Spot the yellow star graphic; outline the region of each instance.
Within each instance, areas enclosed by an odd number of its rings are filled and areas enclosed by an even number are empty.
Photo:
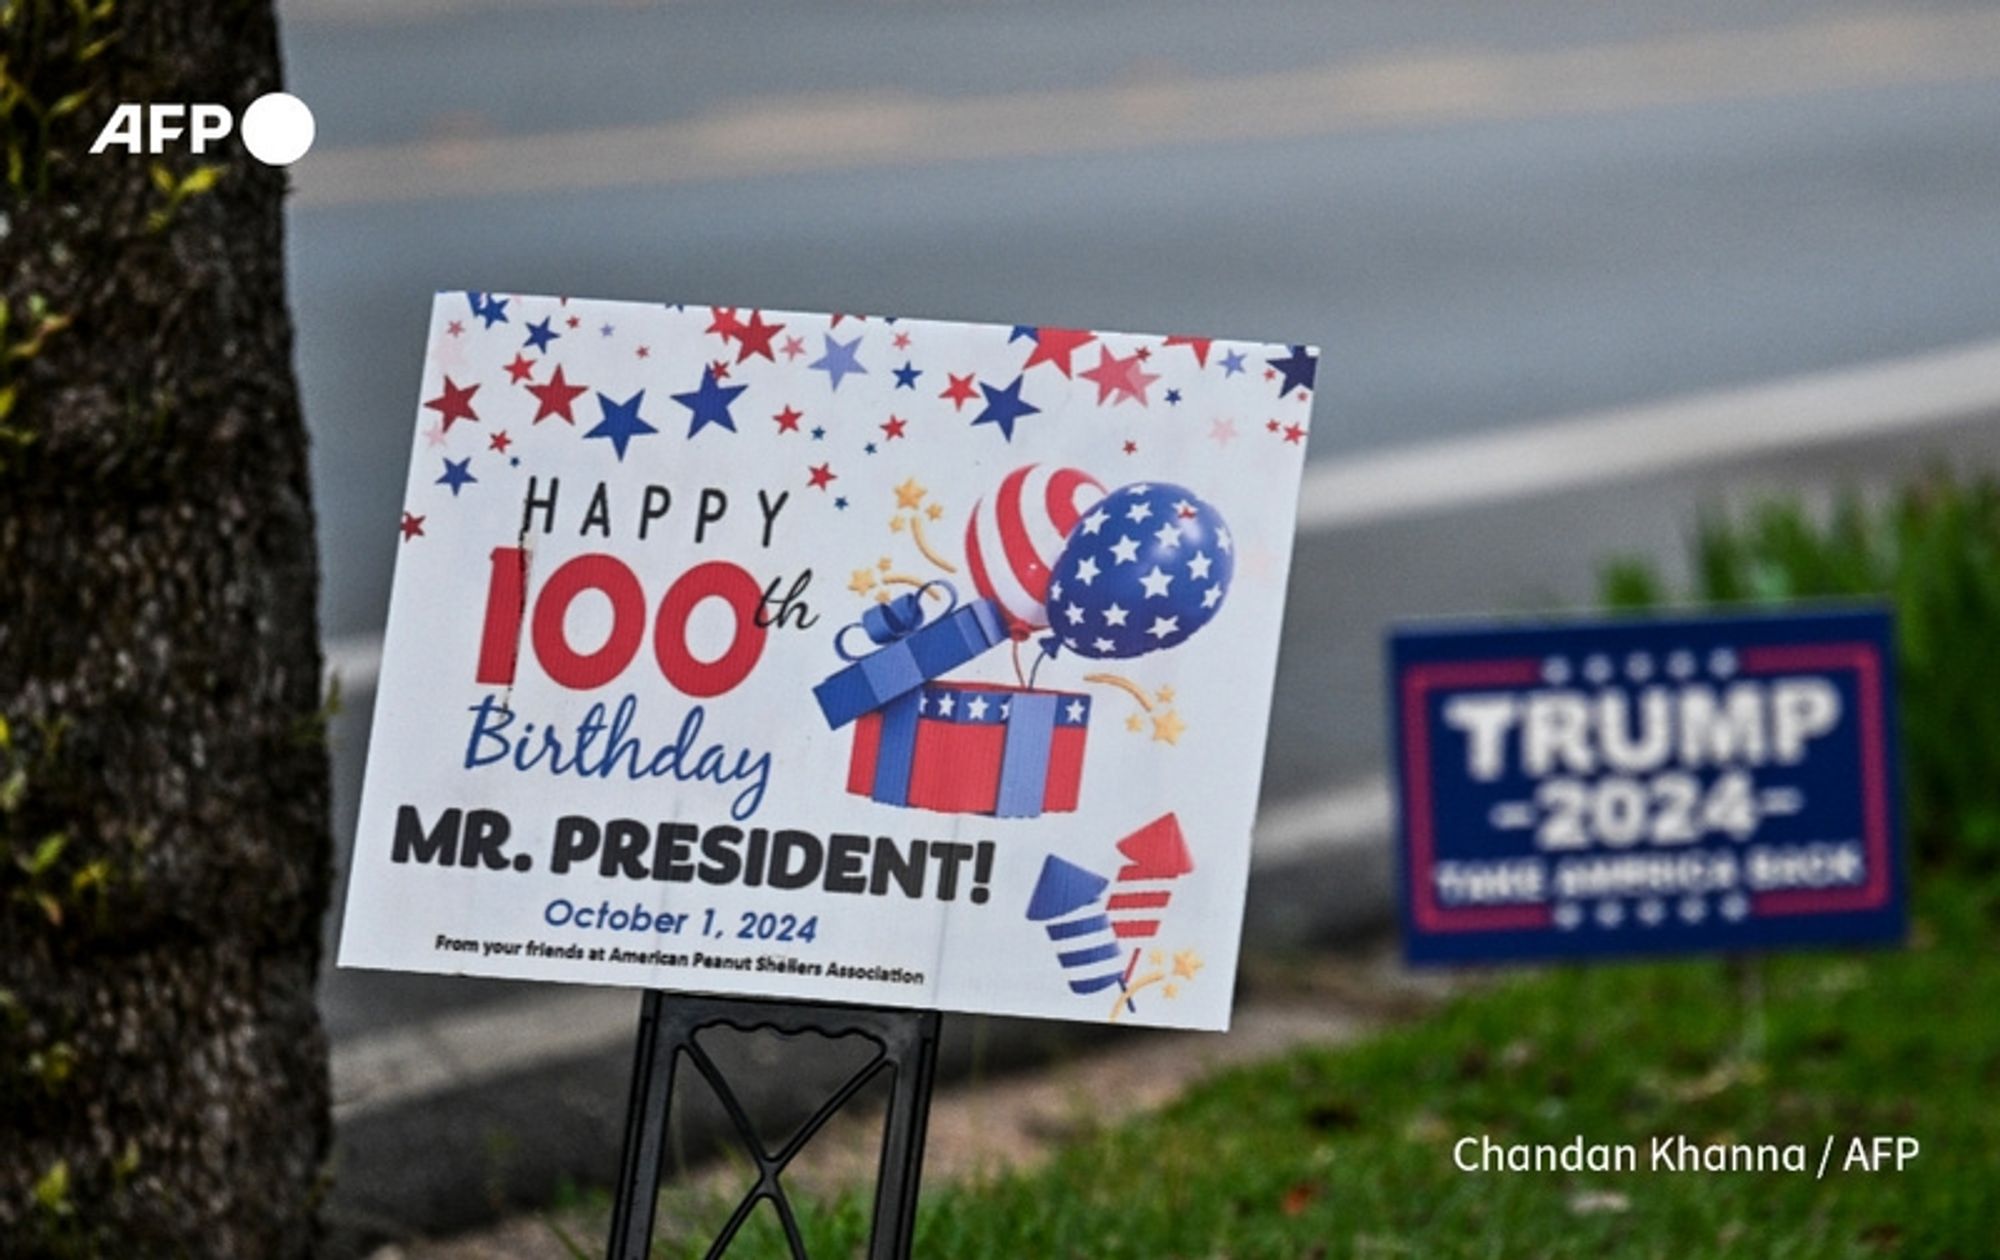
[[[1165,957],[1164,951],[1159,949],[1153,949],[1148,952],[1147,958],[1149,965],[1159,965],[1164,961]]]
[[[853,571],[850,582],[848,584],[850,590],[858,594],[865,594],[875,586],[875,577],[871,571],[865,568]]]
[[[1178,997],[1179,987],[1172,983],[1165,983],[1162,988],[1163,997],[1170,999]]]
[[[877,563],[877,569],[882,572],[887,573],[894,567],[890,557],[884,556],[879,559]]]
[[[925,488],[918,483],[914,477],[909,477],[904,483],[894,488],[899,508],[918,508],[926,492]]]
[[[1129,731],[1134,732],[1139,732],[1143,729],[1144,723],[1142,718],[1139,714],[1135,713],[1128,716],[1126,720],[1126,726]]]
[[[886,589],[882,589],[877,591],[874,598],[878,604],[884,604],[889,603],[892,597],[891,592]]]
[[[1192,950],[1180,950],[1174,955],[1173,968],[1175,976],[1192,980],[1196,973],[1204,964],[1196,952]]]
[[[941,504],[934,502],[925,508],[926,516],[933,521],[941,518],[945,510]]]
[[[1177,711],[1171,709],[1153,718],[1153,730],[1152,739],[1156,742],[1164,742],[1176,745],[1180,736],[1186,729],[1185,723],[1178,717]]]
[[[1165,703],[1172,703],[1176,695],[1174,688],[1170,685],[1165,685],[1158,689],[1156,694],[1158,702]]]
[[[903,531],[905,527],[905,519],[901,515],[891,517],[889,524],[889,528],[892,533],[899,533]]]

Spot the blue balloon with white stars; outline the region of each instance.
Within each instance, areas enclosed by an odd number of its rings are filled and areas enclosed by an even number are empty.
[[[1234,543],[1218,510],[1183,486],[1149,481],[1114,490],[1076,522],[1052,571],[1046,606],[1051,634],[1064,648],[1093,659],[1128,659],[1177,646],[1211,621],[1223,602],[1233,576]]]

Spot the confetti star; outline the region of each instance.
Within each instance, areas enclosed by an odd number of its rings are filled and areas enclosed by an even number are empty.
[[[512,440],[505,430],[494,433],[489,440],[489,449],[503,454],[507,452]]]
[[[424,524],[426,517],[421,515],[417,515],[405,510],[402,514],[402,518],[399,528],[402,540],[406,542],[415,537],[424,536]]]
[[[581,322],[580,317],[571,314],[565,321],[567,327],[572,330],[579,329]]]
[[[469,471],[470,456],[454,462],[448,458],[443,459],[444,471],[434,484],[441,484],[449,487],[455,499],[464,484],[476,484],[477,480]]]
[[[974,375],[970,374],[962,376],[948,373],[949,385],[938,397],[950,400],[954,403],[955,410],[961,410],[965,403],[974,399],[978,396]]]
[[[615,326],[607,322],[601,326],[599,330],[601,337],[608,338],[614,334],[615,330]]]
[[[849,505],[848,499],[844,496],[839,496],[834,501],[834,505],[836,509],[845,511]]]
[[[531,379],[535,364],[533,360],[528,360],[523,354],[517,353],[513,361],[504,366],[510,378],[510,383],[518,384],[525,380]]]
[[[524,349],[530,348],[546,353],[552,341],[559,338],[560,334],[552,331],[551,324],[554,317],[550,316],[537,323],[527,324],[527,337],[523,344]]]
[[[944,516],[945,508],[940,504],[933,502],[924,509],[926,517],[934,522]]]
[[[1138,445],[1135,441],[1127,439],[1123,444],[1122,450],[1125,455],[1135,455],[1138,449]]]
[[[904,531],[908,523],[905,517],[898,515],[892,517],[889,522],[889,528],[892,533],[900,533]]]
[[[1303,426],[1293,423],[1284,427],[1284,439],[1289,444],[1301,444],[1306,431]]]
[[[429,428],[423,431],[423,435],[428,445],[433,448],[448,445],[448,438],[445,428],[442,423],[434,422]]]
[[[823,463],[816,466],[809,466],[809,488],[816,488],[825,490],[831,481],[837,479],[837,475],[830,470],[830,463]]]
[[[907,350],[911,342],[911,335],[906,331],[898,331],[892,339],[893,347],[899,350]]]
[[[635,348],[635,357],[643,360],[650,357],[650,347],[645,345],[641,345]]]
[[[892,558],[888,556],[883,556],[878,559],[876,566],[877,570],[884,573],[890,572],[894,567],[894,563]]]
[[[794,360],[799,356],[806,352],[802,337],[793,336],[785,338],[781,351],[789,360]]]
[[[1139,714],[1135,713],[1128,716],[1126,720],[1126,726],[1129,731],[1136,733],[1142,731],[1144,727],[1144,721]],[[1111,640],[1100,639],[1096,641],[1099,646],[1099,650],[1111,650]]]
[[[549,381],[543,384],[529,384],[526,389],[538,399],[538,407],[531,423],[537,424],[551,416],[560,416],[566,423],[575,424],[572,405],[579,396],[589,390],[585,386],[571,385],[566,381],[562,366],[558,365]]]
[[[1244,373],[1244,356],[1241,352],[1231,351],[1219,361],[1225,372],[1225,377]]]
[[[1175,710],[1169,709],[1165,713],[1154,716],[1152,720],[1153,730],[1151,739],[1155,742],[1163,742],[1177,746],[1179,738],[1187,728]]]
[[[1182,400],[1182,392],[1177,388],[1170,388],[1165,395],[1165,401],[1171,405],[1178,405]]]
[[[1281,427],[1278,419],[1272,418],[1267,421],[1266,428],[1268,432],[1275,433],[1279,432]]]
[[[857,594],[865,594],[876,585],[876,579],[871,569],[863,568],[852,571],[851,578],[847,588]]]
[[[1188,346],[1193,352],[1199,366],[1205,367],[1208,355],[1213,339],[1174,335],[1164,339],[1164,347],[1172,347],[1178,345]]]
[[[904,483],[894,488],[898,509],[915,509],[920,505],[927,491],[913,476],[906,479]]]
[[[844,343],[838,342],[829,334],[823,334],[824,351],[822,357],[808,365],[808,370],[825,371],[828,375],[831,388],[837,390],[842,380],[848,375],[867,374],[867,369],[858,362],[858,349],[863,338],[858,335],[851,341]]]
[[[602,414],[601,422],[583,435],[586,439],[603,438],[612,442],[617,458],[621,463],[633,437],[658,433],[657,428],[640,418],[639,411],[645,391],[641,390],[623,402],[615,402],[601,392],[596,395]]]
[[[1009,337],[1009,344],[1024,338],[1033,341],[1037,339],[1037,330],[1034,326],[1022,325],[1014,325]]]
[[[690,439],[711,424],[731,432],[736,431],[729,409],[730,405],[749,388],[745,385],[726,387],[719,385],[713,368],[706,368],[698,390],[673,395],[673,400],[689,409],[691,413],[688,435]]]
[[[1163,685],[1156,693],[1156,699],[1161,703],[1170,703],[1174,700],[1176,693],[1174,688],[1170,685]]]
[[[736,362],[741,363],[754,355],[760,355],[769,361],[776,362],[771,341],[785,328],[784,324],[768,324],[762,321],[760,311],[753,311],[749,322],[738,327],[736,334],[740,344]]]
[[[1210,431],[1208,437],[1219,445],[1225,447],[1238,436],[1234,419],[1213,419],[1211,423]]]
[[[487,295],[482,303],[475,306],[475,314],[484,321],[483,326],[489,328],[495,324],[509,322],[505,312],[507,300]]]
[[[1078,374],[1082,378],[1094,382],[1098,389],[1097,404],[1103,406],[1108,400],[1113,404],[1134,399],[1142,406],[1147,405],[1146,388],[1160,377],[1143,371],[1143,360],[1138,353],[1121,359],[1112,355],[1107,347],[1100,346],[1100,358],[1097,366]]]
[[[990,423],[999,428],[1006,440],[1011,441],[1014,423],[1026,415],[1039,414],[1041,409],[1025,402],[1021,395],[1024,376],[1018,375],[1008,386],[998,389],[981,381],[979,386],[985,396],[985,405],[980,414],[971,423],[975,426]]]
[[[878,445],[872,441],[865,444],[863,449],[865,454],[872,455],[878,453]]]
[[[704,332],[708,334],[719,335],[725,344],[739,336],[743,327],[737,316],[735,308],[710,307],[711,322]]]
[[[1268,364],[1282,374],[1283,380],[1277,391],[1281,397],[1296,388],[1311,389],[1315,383],[1317,359],[1302,345],[1295,345],[1290,348],[1290,354],[1283,358],[1266,360]]]
[[[885,441],[900,439],[905,437],[905,430],[908,423],[906,419],[900,418],[892,414],[887,421],[879,426],[885,434]]]
[[[826,428],[819,426],[815,426],[810,432],[810,437],[815,441],[823,440],[826,434]]]
[[[770,417],[778,424],[779,433],[796,432],[803,413],[788,405],[779,412]]]
[[[464,325],[462,321],[457,320],[453,320],[448,322],[447,331],[448,335],[456,338],[462,336],[464,332]]]
[[[1048,363],[1056,367],[1066,378],[1072,376],[1071,357],[1077,349],[1096,339],[1095,334],[1087,331],[1047,327],[1038,328],[1035,338],[1036,347],[1022,366],[1024,372],[1041,363]]]
[[[914,368],[908,359],[902,368],[892,370],[896,380],[895,388],[903,388],[916,389],[916,379],[922,375],[922,371]]]
[[[471,406],[471,399],[481,386],[477,383],[463,387],[457,386],[447,374],[444,381],[443,393],[437,398],[428,401],[423,405],[440,413],[444,429],[448,432],[452,424],[459,419],[478,421],[478,417]]]
[[[1204,964],[1194,950],[1183,950],[1175,953],[1173,960],[1173,970],[1175,975],[1180,978],[1192,980],[1198,971]]]

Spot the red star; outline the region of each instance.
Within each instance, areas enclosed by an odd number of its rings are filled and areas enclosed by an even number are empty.
[[[838,327],[844,318],[853,318],[860,322],[866,322],[868,317],[856,315],[852,316],[842,313],[832,313],[829,327]]]
[[[832,473],[829,462],[816,466],[809,466],[809,488],[818,488],[824,490],[831,481],[836,479],[836,474]]]
[[[964,404],[979,397],[979,393],[975,385],[975,374],[960,376],[948,373],[949,385],[938,397],[954,401],[955,410],[962,410]]]
[[[893,338],[893,344],[896,349],[906,349],[909,347],[911,340],[910,334],[903,331],[898,331]]]
[[[712,321],[704,332],[720,335],[725,343],[737,337],[743,326],[736,316],[736,308],[711,307]]]
[[[783,410],[772,417],[777,424],[781,433],[798,431],[798,424],[804,414],[788,404]]]
[[[489,440],[489,449],[505,454],[511,444],[511,439],[506,431],[500,431],[493,434]]]
[[[1199,366],[1205,367],[1208,353],[1214,339],[1175,335],[1166,337],[1164,346],[1186,345],[1191,348]]]
[[[737,362],[741,363],[756,353],[770,361],[776,361],[771,347],[773,339],[784,328],[784,324],[765,324],[761,318],[761,312],[754,311],[748,324],[739,324],[736,335],[740,342]]]
[[[728,379],[730,372],[730,364],[725,360],[717,360],[712,362],[710,366],[715,380],[720,381]]]
[[[1126,440],[1123,444],[1123,454],[1130,455],[1136,454],[1138,448],[1136,441],[1130,440]]]
[[[1274,418],[1267,421],[1267,431],[1274,433],[1279,432],[1280,428],[1279,422]]]
[[[1195,508],[1190,504],[1184,503],[1178,507],[1177,513],[1178,519],[1194,519],[1198,514]]]
[[[1294,423],[1284,427],[1284,437],[1286,442],[1290,444],[1301,444],[1306,431],[1302,426]]]
[[[526,359],[524,355],[517,353],[514,360],[505,367],[510,377],[510,383],[517,384],[532,377],[534,362]]]
[[[794,359],[805,352],[803,338],[794,336],[785,338],[782,351],[789,359]]]
[[[650,347],[643,345],[636,347],[635,354],[638,359],[646,359],[650,357]]]
[[[580,316],[572,315],[567,318],[566,323],[571,330],[580,327]]]
[[[448,335],[455,337],[463,335],[464,329],[463,321],[454,320],[449,322],[447,330]]]
[[[572,407],[576,398],[587,391],[587,387],[569,385],[565,378],[562,366],[558,365],[549,381],[544,384],[531,384],[526,388],[538,398],[538,408],[532,422],[536,424],[553,415],[560,415],[567,423],[575,424]]]
[[[879,426],[886,435],[885,441],[903,438],[908,421],[892,414],[888,420]]]
[[[1263,374],[1263,379],[1268,380],[1275,379],[1276,373],[1274,369],[1267,368]]]
[[[1093,381],[1098,387],[1097,403],[1101,406],[1109,400],[1115,404],[1133,398],[1143,406],[1147,405],[1146,388],[1160,377],[1141,371],[1142,358],[1138,353],[1123,359],[1114,358],[1107,348],[1100,346],[1100,362],[1092,369],[1079,373],[1082,378]]]
[[[427,401],[424,405],[439,412],[446,432],[457,419],[465,419],[477,422],[478,418],[471,405],[471,399],[480,387],[477,383],[467,387],[458,387],[447,374],[444,381],[444,392],[437,398]]]
[[[1037,340],[1035,348],[1023,366],[1023,371],[1043,362],[1051,363],[1059,369],[1066,378],[1072,375],[1071,356],[1075,350],[1096,339],[1095,334],[1088,331],[1043,327],[1037,329]]]
[[[425,517],[414,514],[406,510],[402,515],[400,530],[403,541],[407,541],[414,537],[423,536]]]

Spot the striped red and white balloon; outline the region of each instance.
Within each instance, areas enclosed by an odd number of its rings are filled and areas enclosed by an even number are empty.
[[[1068,534],[1086,512],[1105,496],[1102,484],[1081,470],[1030,464],[1017,468],[1004,478],[995,492],[976,503],[966,529],[965,550],[971,578],[979,594],[995,602],[1005,614],[1010,629],[1018,636],[1049,626],[1045,606],[1051,570],[1064,548]]]

